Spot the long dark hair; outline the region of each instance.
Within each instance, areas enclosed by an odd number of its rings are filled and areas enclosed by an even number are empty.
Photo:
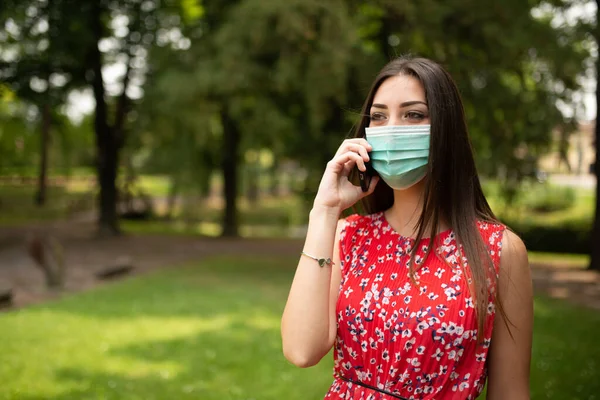
[[[468,285],[476,304],[479,338],[483,335],[488,299],[490,295],[497,301],[497,277],[492,260],[477,226],[477,221],[499,223],[485,198],[478,175],[467,128],[462,101],[456,84],[447,71],[438,64],[428,59],[403,56],[391,61],[384,67],[374,81],[362,109],[361,118],[354,133],[354,137],[365,137],[365,128],[369,126],[369,114],[375,94],[383,82],[390,77],[403,75],[417,78],[423,86],[430,115],[431,133],[428,168],[422,210],[418,223],[416,239],[417,244],[427,233],[434,240],[442,217],[447,221],[454,232],[460,253],[467,258],[474,286]],[[394,204],[393,190],[381,179],[373,194],[363,198],[360,205],[363,211],[368,214],[385,211]],[[413,277],[416,251],[412,251],[410,262],[410,270]],[[495,302],[506,322],[506,315],[499,301]],[[426,257],[435,245],[433,241],[433,246],[428,246]]]

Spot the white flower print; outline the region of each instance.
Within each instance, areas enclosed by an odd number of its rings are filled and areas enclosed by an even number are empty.
[[[385,320],[386,316],[387,316],[387,312],[386,310],[382,308],[378,316],[382,319]]]
[[[405,295],[410,289],[411,291],[411,284],[407,282],[403,287],[399,290],[401,295]]]
[[[429,328],[429,324],[425,321],[421,321],[417,326],[416,331],[421,335],[423,335],[424,331],[428,328]]]
[[[454,273],[451,279],[449,280],[452,282],[459,282],[462,278],[462,270],[460,269],[456,269],[453,271]]]
[[[455,323],[450,321],[451,322],[442,322],[441,326],[437,331],[438,333],[443,334],[447,334],[454,333],[456,329],[456,325]]]
[[[361,343],[361,348],[363,352],[367,352],[368,348],[368,344],[367,342],[363,340]]]
[[[474,308],[474,303],[472,297],[469,297],[465,299],[467,309],[468,308]]]
[[[406,341],[404,349],[406,350],[410,350],[414,345],[416,342],[416,338],[413,337],[413,338],[407,341]]]
[[[427,311],[423,310],[419,310],[421,311],[413,312],[410,314],[410,318],[416,318],[418,321],[426,317],[427,315]]]
[[[377,349],[377,341],[375,341],[372,337],[370,338],[369,339],[369,345],[371,349]]]
[[[382,303],[385,304],[389,304],[390,297],[394,294],[393,293],[388,287],[385,287],[383,290],[383,294],[384,298],[382,299]]]
[[[490,343],[494,307],[490,306],[481,345],[476,330],[470,326],[475,319],[475,303],[469,290],[470,268],[463,269],[464,255],[460,253],[453,233],[441,235],[439,242],[429,249],[435,255],[425,259],[425,243],[435,243],[427,240],[420,244],[399,236],[386,222],[382,212],[368,216],[352,216],[347,218],[340,245],[341,280],[336,311],[337,335],[334,351],[334,369],[342,374],[378,387],[401,390],[410,399],[459,397],[466,400],[477,398],[485,382],[484,368]],[[347,383],[336,379],[326,399],[332,400],[358,398],[375,400],[379,398],[376,393],[356,387],[352,395]],[[497,271],[503,227],[495,224],[488,224],[487,230],[479,229],[489,252],[492,257]],[[413,247],[416,251],[415,260],[421,264],[412,278],[409,274],[409,253]]]
[[[358,356],[358,354],[353,348],[347,347],[348,354],[352,359],[356,359]]]
[[[348,298],[353,291],[354,290],[350,287],[348,287],[344,292],[345,297]]]
[[[457,288],[459,288],[459,286],[457,286],[451,287],[445,284],[442,284],[441,287],[444,288],[444,293],[447,297],[447,301],[456,300],[458,295]]]
[[[370,373],[367,371],[356,371],[357,376],[358,380],[363,382],[368,380],[369,378]]]
[[[453,346],[456,347],[461,346],[461,345],[463,341],[462,335],[461,337],[456,338],[453,342]]]
[[[369,278],[363,278],[360,284],[360,287],[364,290],[368,284],[369,280]]]
[[[382,353],[382,359],[387,362],[389,361],[389,353],[388,349],[384,349]]]
[[[439,348],[437,348],[435,352],[431,357],[434,358],[439,362],[444,354],[444,352]]]

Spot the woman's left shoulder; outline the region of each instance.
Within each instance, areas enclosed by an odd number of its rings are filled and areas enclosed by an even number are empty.
[[[525,244],[521,238],[515,233],[509,229],[505,229],[503,235],[501,244],[502,248],[501,261],[501,269],[508,270],[521,269],[527,267],[529,263],[528,260],[527,249]]]

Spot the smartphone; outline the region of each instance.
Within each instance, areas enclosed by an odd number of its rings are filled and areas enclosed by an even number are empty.
[[[372,178],[374,175],[374,171],[373,169],[370,161],[367,161],[366,163],[365,161],[366,171],[362,171],[357,168],[359,167],[356,167],[358,170],[359,183],[363,192],[367,192],[369,188]]]

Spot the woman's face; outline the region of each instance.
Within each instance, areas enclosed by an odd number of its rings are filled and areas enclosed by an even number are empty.
[[[372,105],[370,109],[370,127],[401,125],[421,125],[430,123],[428,108],[423,87],[419,80],[411,76],[401,75],[396,75],[385,80],[378,89],[374,97]]]

